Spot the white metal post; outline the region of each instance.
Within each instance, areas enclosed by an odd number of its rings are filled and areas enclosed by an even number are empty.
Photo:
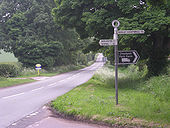
[[[114,47],[115,61],[115,90],[116,96],[115,94],[116,101],[116,105],[118,105],[118,28],[120,24],[118,20],[114,20],[112,23],[112,25],[114,28],[114,33],[113,38],[116,42]]]

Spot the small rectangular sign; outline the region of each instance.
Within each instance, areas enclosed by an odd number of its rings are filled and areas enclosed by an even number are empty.
[[[143,30],[120,30],[119,29],[118,34],[144,34],[146,32]]]
[[[106,46],[117,45],[116,42],[118,41],[111,39],[103,39],[99,41],[99,44],[102,46]]]
[[[136,64],[140,57],[139,56],[136,50],[131,50],[129,51],[118,51],[119,64]]]

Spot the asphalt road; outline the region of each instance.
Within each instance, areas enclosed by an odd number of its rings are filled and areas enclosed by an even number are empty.
[[[2,89],[0,89],[0,128],[5,128],[17,121],[21,119],[34,112],[40,108],[45,104],[59,96],[69,91],[75,87],[82,84],[86,82],[94,75],[94,71],[103,66],[104,62],[102,62],[102,54],[100,54],[97,59],[95,63],[92,65],[83,69],[76,71],[74,71],[55,76],[45,80],[34,82],[35,83],[26,84],[19,86]]]

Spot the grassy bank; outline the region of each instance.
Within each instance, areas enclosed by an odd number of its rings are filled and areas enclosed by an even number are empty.
[[[77,66],[73,65],[68,65],[66,66],[59,66],[55,68],[51,69],[51,71],[47,71],[42,69],[39,76],[38,75],[37,71],[34,69],[22,68],[21,72],[19,73],[20,75],[16,77],[10,77],[8,78],[0,77],[0,88],[12,86],[26,83],[31,82],[32,82],[36,81],[29,78],[33,77],[40,77],[44,76],[48,77],[55,76],[55,75],[71,71],[80,69],[81,68],[86,67],[82,65]],[[20,65],[17,63],[11,63],[9,64]],[[18,79],[20,78],[26,78],[24,79]]]
[[[170,102],[169,103],[170,95],[170,81],[169,76],[164,76],[154,77],[148,80],[144,79],[143,76],[144,72],[138,72],[136,68],[133,66],[127,69],[123,69],[119,71],[119,105],[115,106],[115,91],[113,83],[114,83],[113,76],[113,68],[108,68],[106,67],[100,70],[95,74],[93,78],[86,83],[74,89],[68,93],[64,95],[59,97],[54,101],[52,102],[51,106],[58,111],[67,115],[70,115],[78,119],[85,119],[93,121],[104,122],[111,125],[132,126],[157,127],[161,127],[166,126],[170,124],[170,108],[169,110]]]
[[[46,76],[50,77],[51,76],[55,76],[55,75],[67,72],[76,70],[86,67],[82,65],[75,66],[77,65],[68,65],[66,66],[60,66],[53,68],[50,70],[49,71],[45,70],[44,69],[40,70],[40,75],[38,76]],[[38,75],[37,70],[34,69],[24,68],[22,71],[21,75],[17,77],[37,77]]]
[[[32,82],[36,81],[35,80],[27,79],[19,79],[5,78],[0,78],[0,88],[5,87],[7,87],[21,84]]]

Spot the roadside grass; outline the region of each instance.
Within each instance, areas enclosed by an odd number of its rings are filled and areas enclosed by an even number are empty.
[[[36,80],[28,79],[19,79],[5,78],[0,78],[0,88],[12,86],[21,84],[26,83],[33,82]]]
[[[82,68],[86,66],[81,65],[75,66],[77,65],[68,65],[66,66],[58,66],[49,70],[50,71],[44,70],[45,69],[40,70],[40,75],[38,75],[38,73],[36,69],[24,68],[23,69],[20,76],[17,76],[22,78],[25,77],[32,77],[45,76],[49,77],[51,76],[55,76],[55,75],[71,71],[77,70]]]
[[[170,103],[169,101],[170,97],[170,78],[168,75],[162,76],[154,77],[148,80],[144,79],[144,72],[138,72],[138,68],[132,66],[128,69],[122,68],[119,71],[119,86],[118,84],[119,92],[119,105],[115,105],[115,94],[113,74],[113,68],[109,68],[105,67],[96,72],[93,78],[86,83],[76,88],[64,95],[59,97],[51,103],[51,106],[57,111],[81,120],[87,119],[93,121],[103,122],[112,125],[128,126],[151,127],[165,127],[170,125],[170,107],[169,109]]]
[[[0,77],[0,88],[12,86],[22,84],[37,81],[29,78],[34,77],[40,77],[44,76],[48,77],[55,76],[55,75],[71,71],[80,69],[81,68],[86,67],[82,65],[77,66],[73,65],[68,65],[66,66],[59,66],[50,70],[51,71],[47,71],[43,69],[40,71],[40,75],[38,75],[37,71],[34,69],[24,68],[23,67],[19,76],[15,77],[4,78]],[[17,62],[6,62],[2,64],[15,64],[13,65],[21,66],[21,64]]]

